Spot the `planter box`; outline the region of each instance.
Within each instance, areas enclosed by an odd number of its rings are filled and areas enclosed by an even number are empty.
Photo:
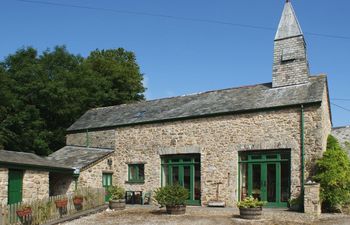
[[[244,219],[250,219],[252,220],[261,219],[262,212],[262,208],[260,207],[258,208],[239,208],[240,213],[240,217]]]
[[[125,199],[122,199],[118,200],[110,200],[109,203],[109,208],[112,209],[117,210],[121,210],[125,209],[126,206]]]
[[[178,215],[185,214],[186,210],[186,206],[184,205],[177,205],[175,206],[166,206],[166,210],[167,214]]]

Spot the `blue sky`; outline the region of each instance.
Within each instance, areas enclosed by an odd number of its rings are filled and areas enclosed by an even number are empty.
[[[33,46],[41,51],[59,45],[66,45],[70,52],[85,56],[92,50],[122,47],[135,52],[148,89],[146,93],[147,99],[152,99],[259,83],[271,82],[272,72],[273,41],[285,0],[193,0],[189,1],[181,0],[172,1],[156,0],[44,0],[41,1],[95,8],[109,9],[112,11],[72,7],[65,7],[12,0],[1,0],[0,15],[1,26],[0,41],[0,55],[1,59],[24,46]],[[328,74],[330,96],[334,104],[350,109],[350,27],[348,23],[350,19],[350,0],[327,1],[323,0],[291,0],[306,37],[311,74]],[[184,20],[162,17],[117,13],[116,10],[121,10],[204,20],[211,20],[265,27],[274,29],[257,29],[213,23]],[[332,105],[333,126],[350,125],[350,112]],[[325,34],[348,37],[349,38],[333,38],[311,35],[309,33]]]

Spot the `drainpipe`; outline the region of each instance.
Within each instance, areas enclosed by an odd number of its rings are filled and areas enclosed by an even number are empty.
[[[300,135],[301,141],[301,196],[304,203],[304,179],[305,181],[304,174],[305,167],[304,150],[304,107],[305,106],[301,105],[301,132],[300,130],[301,136]]]

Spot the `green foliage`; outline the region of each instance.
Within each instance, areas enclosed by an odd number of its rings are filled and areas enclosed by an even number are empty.
[[[246,197],[243,201],[239,201],[237,204],[237,207],[240,208],[259,208],[267,204],[265,203],[267,202],[262,201],[258,201],[260,200],[254,198],[253,196],[248,196],[250,197]]]
[[[168,206],[185,205],[187,198],[188,200],[189,194],[188,190],[181,186],[177,184],[175,185],[168,185],[164,187],[158,188],[155,192],[155,198],[158,203],[162,206]]]
[[[302,196],[300,195],[296,198],[292,198],[288,200],[288,202],[290,210],[296,211],[300,211],[302,209],[303,201]]]
[[[123,49],[101,50],[92,51],[86,58],[69,53],[64,47],[56,47],[52,50],[47,50],[40,54],[33,48],[24,48],[9,56],[0,64],[0,148],[16,151],[34,152],[40,155],[47,155],[65,145],[65,130],[87,110],[93,108],[132,102],[145,99],[142,93],[146,90],[142,84],[143,76],[138,65],[134,54]]]
[[[108,192],[110,195],[110,200],[115,200],[124,199],[125,194],[125,190],[121,187],[117,186],[111,186],[109,187],[108,188]]]
[[[315,181],[319,182],[321,185],[321,198],[323,202],[322,205],[324,210],[331,211],[338,210],[342,206],[350,201],[350,161],[347,154],[341,147],[337,139],[330,135],[329,135],[327,143],[327,149],[322,158],[317,161],[317,169],[316,176],[314,176]]]

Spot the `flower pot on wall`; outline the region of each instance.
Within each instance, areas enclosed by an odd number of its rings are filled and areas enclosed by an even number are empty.
[[[26,207],[21,209],[16,210],[16,213],[18,217],[19,217],[22,224],[25,225],[31,225],[32,223],[32,209],[30,207]]]
[[[241,218],[245,219],[249,219],[253,220],[256,219],[260,219],[262,214],[262,207],[258,207],[256,208],[239,208],[240,216]]]
[[[60,200],[56,200],[55,203],[57,208],[61,208],[66,207],[68,203],[68,199],[58,199]]]
[[[184,205],[173,205],[175,206],[166,205],[166,210],[167,214],[176,215],[178,215],[185,214],[186,210],[186,206]]]
[[[81,196],[77,196],[73,198],[73,202],[74,206],[77,211],[82,210],[83,206],[82,204],[83,202],[83,197]]]
[[[109,200],[109,208],[113,210],[121,210],[125,209],[126,206],[125,199],[121,199],[117,200]]]

